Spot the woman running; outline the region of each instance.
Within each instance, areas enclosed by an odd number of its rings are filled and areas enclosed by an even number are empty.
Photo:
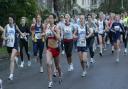
[[[5,26],[4,37],[3,37],[6,43],[5,42],[7,49],[8,54],[9,52],[10,62],[10,71],[9,80],[13,80],[14,73],[15,63],[15,59],[18,49],[18,43],[17,39],[18,41],[17,34],[19,32],[21,36],[25,39],[26,39],[24,35],[24,33],[23,35],[17,26],[14,21],[14,17],[13,16],[9,16],[9,23]]]
[[[65,24],[63,30],[63,34],[64,44],[65,52],[67,57],[67,61],[69,65],[68,70],[69,71],[73,71],[74,69],[72,61],[72,56],[73,42],[73,26],[70,22],[70,16],[71,15],[67,14],[65,16]]]
[[[33,51],[35,59],[36,61],[37,59],[37,63],[39,60],[40,64],[40,73],[43,73],[43,66],[42,61],[42,57],[44,46],[44,34],[43,36],[44,32],[43,29],[43,25],[41,21],[41,16],[38,14],[36,18],[36,20],[35,27],[34,25],[33,23],[33,27],[34,26],[33,29],[34,27],[33,32],[32,30],[33,34],[32,32],[33,47]],[[39,55],[38,53],[39,51]]]
[[[99,43],[100,51],[99,55],[102,56],[104,43],[105,41],[104,36],[105,38],[105,33],[106,23],[104,21],[103,14],[99,14],[101,15],[98,17],[100,17],[98,23],[98,35]]]
[[[60,22],[58,24],[58,28],[60,29],[61,37],[61,44],[62,54],[64,55],[65,54],[64,49],[63,34],[63,28],[65,23],[64,18],[64,16],[62,14],[60,17]]]
[[[61,39],[60,35],[60,31],[54,23],[56,16],[54,14],[50,14],[52,15],[49,15],[49,22],[50,26],[49,27],[45,29],[45,31],[47,42],[47,49],[46,53],[47,63],[48,77],[49,82],[48,83],[48,87],[51,88],[53,84],[52,77],[52,73],[53,61],[54,59],[55,66],[59,74],[59,84],[61,81],[61,75],[60,60],[60,55],[59,42]]]
[[[20,43],[19,41],[20,45],[20,51],[21,63],[20,67],[23,68],[24,66],[23,52],[23,48],[25,48],[25,51],[27,55],[28,61],[28,66],[31,66],[30,56],[28,52],[28,36],[30,35],[30,31],[29,28],[26,23],[26,19],[27,18],[23,17],[22,16],[21,21],[19,28],[20,30],[24,35],[25,37],[26,35],[27,40],[23,39],[22,35],[21,37],[20,35]]]
[[[85,77],[87,73],[85,64],[87,61],[87,51],[86,38],[86,31],[87,33],[86,29],[87,31],[85,24],[85,19],[84,15],[80,15],[80,24],[74,34],[77,36],[74,38],[77,38],[77,47],[80,61],[82,69],[83,69],[82,75],[80,76]]]
[[[90,63],[95,63],[94,56],[94,44],[95,36],[94,31],[96,31],[97,27],[95,23],[93,22],[92,17],[91,15],[88,15],[88,17],[87,30],[88,31],[87,34],[88,38],[87,39],[87,45],[89,49],[91,60],[90,58]],[[93,31],[90,30],[91,29],[93,29]],[[88,30],[89,28],[89,31]]]
[[[128,37],[128,15],[125,11],[124,15],[123,22],[125,33],[124,31],[123,36],[124,48],[125,48],[124,51],[124,55],[127,55],[127,49]]]
[[[109,37],[112,48],[112,55],[114,53],[114,49],[113,40],[113,36],[114,32],[111,31],[111,28],[115,18],[115,14],[113,13],[111,13],[110,16],[108,23],[109,33]]]
[[[116,15],[115,20],[112,25],[111,30],[113,33],[114,31],[113,38],[114,43],[114,47],[116,50],[116,54],[117,52],[116,57],[117,55],[116,62],[119,62],[120,46],[120,40],[121,32],[124,32],[124,29],[121,23],[120,24],[120,19],[119,15]]]

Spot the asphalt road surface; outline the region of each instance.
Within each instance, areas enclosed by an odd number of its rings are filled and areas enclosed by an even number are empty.
[[[111,50],[109,49],[105,51],[103,57],[100,57],[97,52],[95,56],[96,62],[96,64],[90,66],[89,70],[88,68],[88,73],[86,77],[82,78],[81,76],[82,70],[80,66],[80,63],[78,58],[78,54],[75,52],[73,52],[73,57],[74,71],[70,72],[67,71],[67,64],[65,55],[62,55],[61,58],[61,63],[63,74],[63,81],[61,85],[58,82],[58,78],[53,78],[54,84],[53,88],[51,89],[128,89],[128,55],[126,56],[123,55],[123,51],[121,50],[120,58],[120,62],[118,63],[115,62],[116,56],[111,54]],[[13,81],[10,81],[7,79],[9,74],[9,60],[1,60],[0,63],[0,77],[3,81],[3,85],[4,89],[48,89],[48,83],[46,66],[45,61],[46,63],[45,55],[46,54],[42,55],[45,57],[43,58],[44,64],[44,73],[39,73],[39,64],[34,61],[32,61],[32,65],[31,67],[27,67],[27,61],[24,68],[22,68],[16,67],[14,79]]]

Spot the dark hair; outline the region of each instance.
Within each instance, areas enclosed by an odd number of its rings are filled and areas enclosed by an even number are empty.
[[[87,17],[89,16],[92,17],[92,14],[88,14]]]
[[[11,17],[15,23],[16,19],[16,16],[15,15],[11,13],[11,15],[10,13],[8,17]]]
[[[56,14],[52,13],[48,16],[52,15],[55,20],[57,18]]]

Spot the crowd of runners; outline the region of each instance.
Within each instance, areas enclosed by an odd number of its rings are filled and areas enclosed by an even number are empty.
[[[18,60],[21,59],[20,67],[23,68],[25,63],[24,62],[25,57],[23,56],[24,52],[23,47],[24,49],[28,59],[28,63],[26,64],[30,67],[31,66],[31,62],[33,59],[40,64],[40,73],[44,72],[43,66],[45,66],[43,62],[44,62],[43,58],[46,58],[47,71],[48,77],[48,86],[50,89],[53,85],[52,77],[58,77],[60,84],[62,81],[62,73],[63,75],[61,68],[64,67],[60,65],[61,61],[61,55],[66,55],[67,63],[67,71],[71,72],[75,69],[74,68],[72,57],[73,52],[71,51],[75,51],[78,52],[78,56],[81,64],[82,72],[81,76],[84,77],[87,75],[87,68],[88,68],[90,64],[92,64],[96,63],[95,56],[95,52],[99,52],[99,56],[103,57],[104,55],[104,51],[108,49],[107,46],[108,45],[112,46],[110,51],[111,53],[116,55],[115,60],[118,63],[120,60],[120,50],[123,49],[124,51],[123,55],[127,55],[128,27],[128,13],[126,12],[119,14],[112,13],[106,14],[102,12],[101,12],[97,14],[93,13],[90,13],[86,15],[82,14],[76,15],[72,17],[69,14],[61,15],[58,18],[55,14],[51,14],[44,20],[46,21],[42,21],[41,17],[43,17],[39,14],[37,14],[35,18],[33,18],[31,26],[27,26],[27,17],[21,17],[20,24],[21,25],[17,25],[17,23],[15,23],[15,19],[13,15],[10,15],[8,19],[8,23],[4,28],[0,27],[0,30],[4,32],[2,36],[4,40],[3,44],[7,49],[8,54],[10,59],[10,73],[8,78],[9,80],[13,80],[15,67],[15,63],[18,64]],[[32,49],[33,53],[32,58],[29,51],[29,42],[31,37],[32,41]],[[43,52],[45,55],[45,57],[43,57]],[[46,48],[46,50],[43,49]],[[89,58],[88,56],[89,53]]]

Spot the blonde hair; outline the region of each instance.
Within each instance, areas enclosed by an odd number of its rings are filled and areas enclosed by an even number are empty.
[[[69,14],[65,14],[65,18],[67,15],[70,19],[70,15]]]
[[[26,20],[25,21],[25,25],[27,22],[27,18],[25,17],[21,17],[20,24],[22,23],[22,19]]]

